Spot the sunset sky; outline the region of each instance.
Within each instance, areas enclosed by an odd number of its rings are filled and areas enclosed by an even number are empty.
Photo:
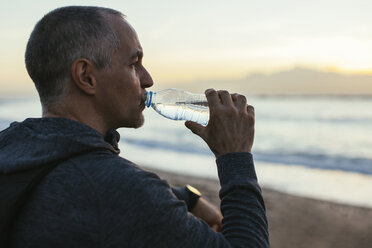
[[[183,1],[169,0],[149,1],[127,1],[123,0],[93,1],[58,1],[54,0],[32,1],[13,0],[0,2],[0,31],[1,35],[0,58],[0,95],[15,94],[27,94],[35,91],[24,67],[24,52],[28,37],[37,21],[45,14],[55,8],[68,5],[97,5],[116,9],[127,15],[127,19],[136,29],[145,52],[144,63],[152,75],[156,83],[180,83],[216,79],[237,79],[246,77],[251,73],[272,73],[297,67],[303,67],[326,71],[332,71],[344,74],[372,74],[372,1],[368,0],[343,1],[322,0],[305,1],[297,0],[274,0],[254,1],[240,0],[220,1],[216,0],[210,1],[193,0]]]

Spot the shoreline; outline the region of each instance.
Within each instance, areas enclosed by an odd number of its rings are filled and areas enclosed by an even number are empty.
[[[290,247],[305,248],[311,247],[324,248],[332,247],[345,248],[363,248],[371,247],[372,243],[372,208],[356,206],[299,196],[283,193],[269,188],[263,187],[263,195],[266,206],[267,216],[269,223],[270,240],[272,248]],[[187,184],[193,185],[200,190],[205,198],[218,207],[220,203],[218,196],[218,192],[220,188],[218,180],[213,179],[174,173],[147,167],[142,167],[146,170],[154,172],[163,179],[167,180],[170,185],[179,186],[183,186]]]
[[[368,175],[343,171],[312,168],[300,165],[290,165],[278,163],[270,163],[255,160],[254,164],[260,185],[266,188],[277,189],[278,191],[287,193],[291,195],[301,196],[355,206],[359,206],[368,208],[372,208],[372,197],[366,197],[372,195],[372,175]],[[121,156],[139,165],[143,165],[156,170],[169,171],[169,172],[206,178],[211,178],[217,180],[217,169],[215,163],[215,159],[213,155],[207,156],[203,154],[187,153],[181,153],[175,150],[169,150],[158,147],[146,147],[146,156],[143,156],[143,147],[129,142],[123,142],[124,151]],[[124,138],[129,133],[121,133]],[[134,139],[134,135],[128,137]]]

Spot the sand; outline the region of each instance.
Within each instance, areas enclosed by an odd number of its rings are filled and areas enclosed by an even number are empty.
[[[372,248],[372,209],[335,203],[291,195],[264,188],[263,194],[266,205],[269,224],[270,242],[272,248],[289,248],[293,247],[298,248],[324,248],[328,247],[347,248]],[[218,192],[220,188],[219,183],[217,180],[182,175],[151,169],[146,169],[154,172],[174,186],[183,186],[186,184],[190,184],[198,188],[206,199],[218,206],[220,203],[218,196]]]

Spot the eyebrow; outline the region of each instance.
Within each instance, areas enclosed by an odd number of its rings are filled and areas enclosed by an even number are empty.
[[[135,53],[135,54],[130,57],[131,62],[132,61],[138,58],[139,59],[141,59],[143,56],[143,52],[139,50]]]

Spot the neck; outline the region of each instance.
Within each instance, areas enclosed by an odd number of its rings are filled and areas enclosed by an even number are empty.
[[[106,125],[102,118],[96,112],[95,114],[94,108],[91,104],[87,103],[85,104],[81,102],[78,104],[74,104],[73,101],[66,101],[62,104],[57,103],[52,106],[47,108],[43,105],[43,112],[42,117],[60,117],[70,119],[81,123],[91,127],[97,131],[103,136],[104,136],[110,128]]]

